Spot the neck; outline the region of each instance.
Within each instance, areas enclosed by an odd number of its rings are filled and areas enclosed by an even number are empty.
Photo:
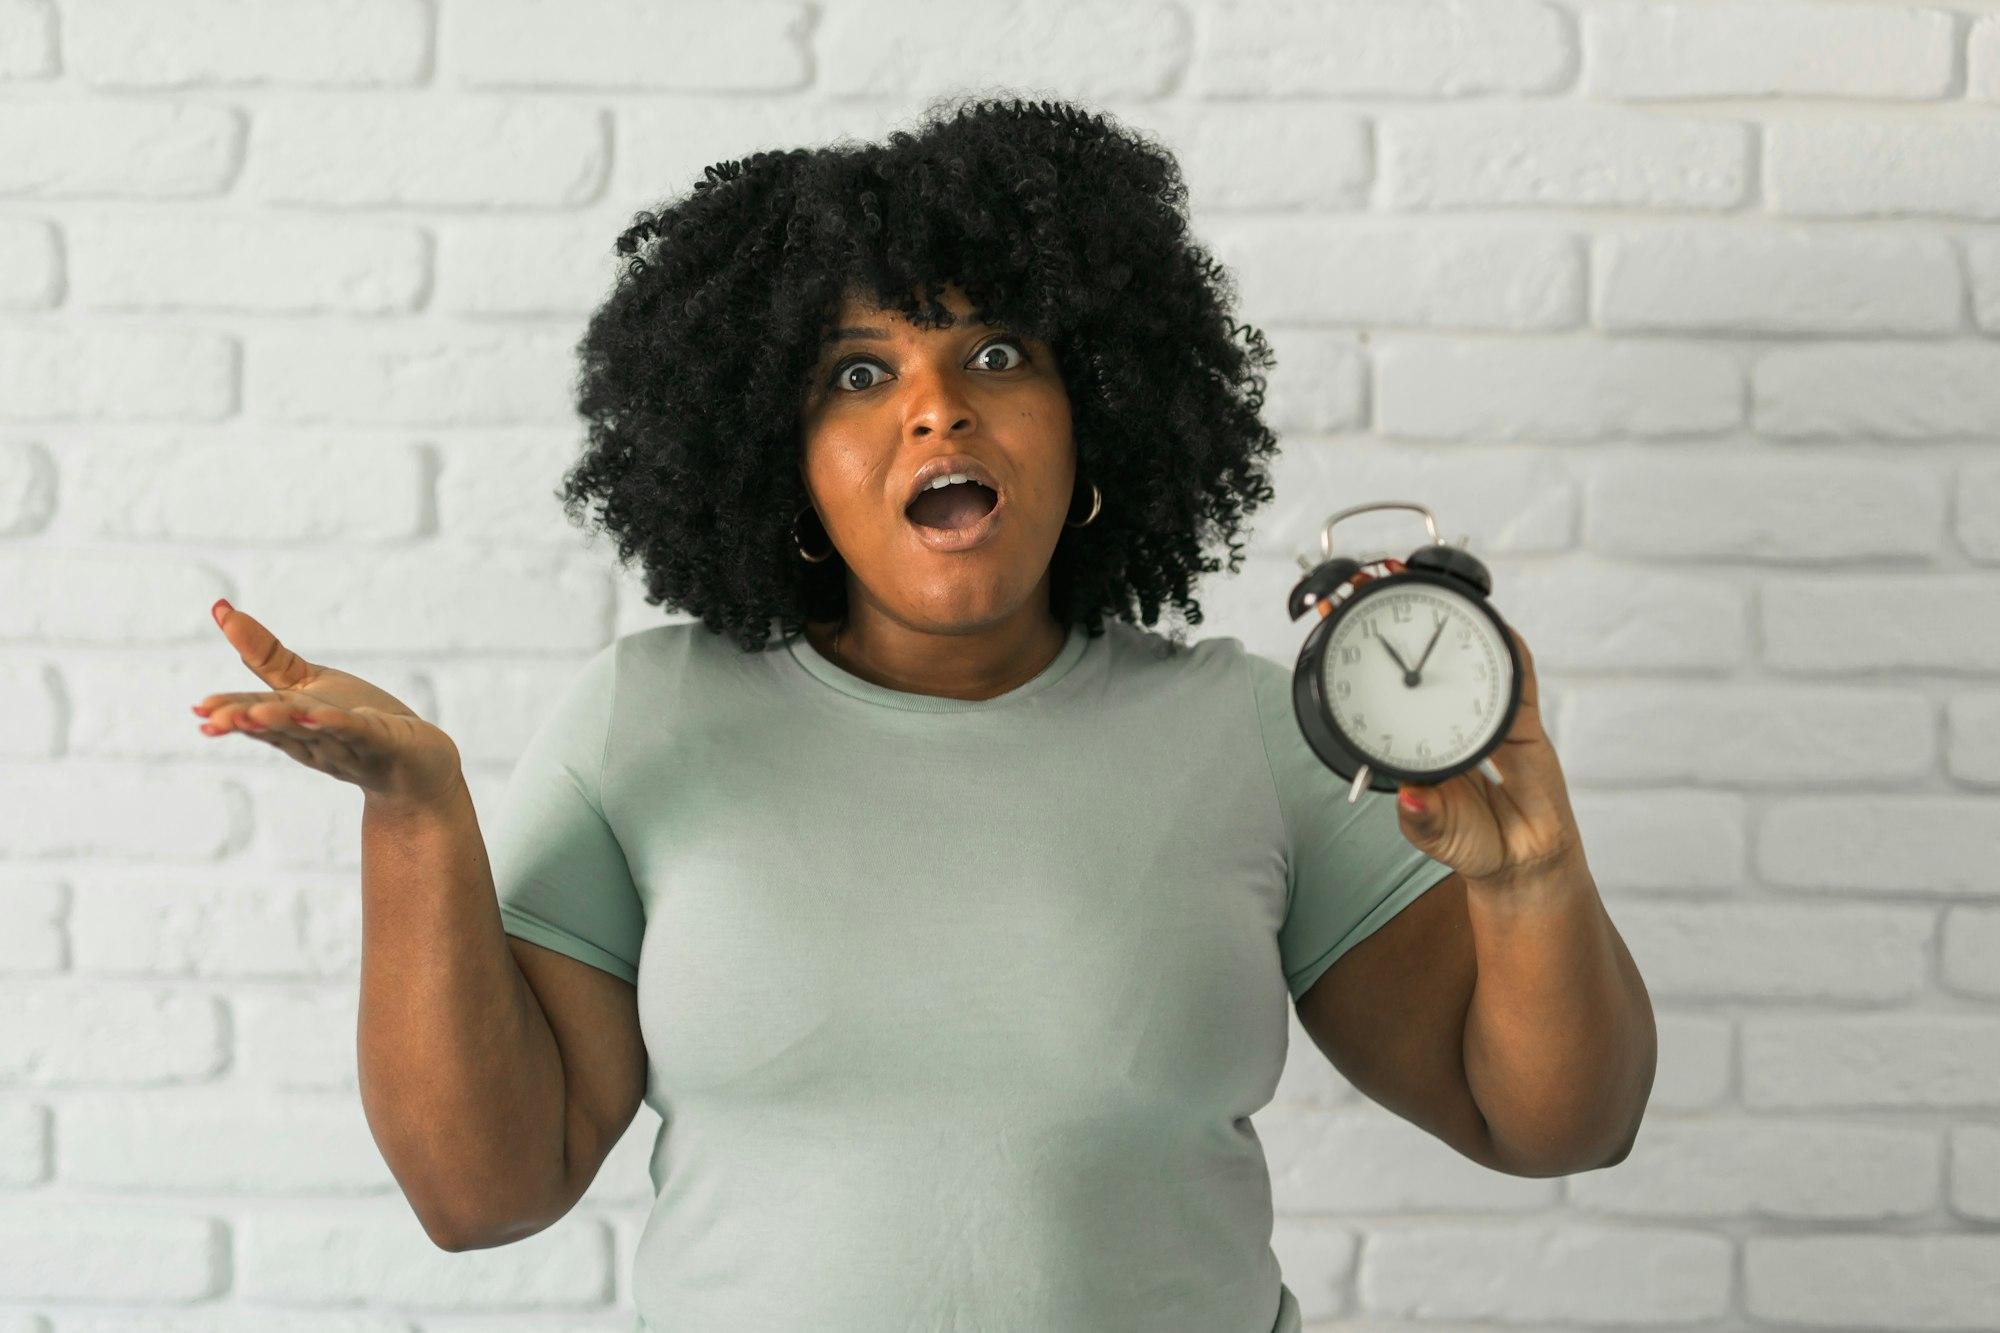
[[[914,626],[866,612],[839,623],[820,625],[817,637],[809,626],[808,638],[830,661],[857,677],[897,691],[968,700],[985,700],[1019,687],[1045,670],[1066,644],[1069,632],[1042,607],[1034,614],[1020,613],[986,625],[936,628]]]

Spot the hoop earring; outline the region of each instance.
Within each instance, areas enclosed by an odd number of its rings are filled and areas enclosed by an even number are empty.
[[[831,558],[836,552],[829,538],[828,550],[823,554],[815,556],[808,553],[799,539],[798,522],[812,507],[808,504],[795,518],[792,527],[796,546],[802,559],[810,563],[821,563]]]
[[[1089,516],[1082,523],[1072,523],[1065,520],[1065,527],[1078,528],[1087,526],[1096,519],[1101,508],[1101,493],[1094,480],[1091,484],[1093,496],[1093,502]]]

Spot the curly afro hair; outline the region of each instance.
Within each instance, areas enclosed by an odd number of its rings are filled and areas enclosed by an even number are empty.
[[[558,495],[572,524],[593,504],[598,527],[614,536],[621,565],[641,559],[648,603],[686,612],[748,651],[763,650],[774,620],[787,638],[847,610],[845,564],[800,560],[794,522],[810,504],[799,473],[801,408],[822,342],[850,292],[927,329],[954,322],[934,292],[957,284],[979,322],[1001,322],[1051,345],[1070,400],[1082,513],[1092,478],[1102,479],[1103,507],[1096,522],[1063,531],[1049,568],[1053,617],[1100,637],[1106,613],[1151,627],[1169,601],[1195,626],[1203,619],[1191,584],[1223,566],[1202,552],[1215,539],[1228,544],[1230,574],[1241,568],[1240,524],[1274,494],[1261,465],[1278,447],[1260,417],[1271,352],[1260,330],[1233,322],[1234,280],[1187,233],[1185,188],[1172,153],[1152,140],[1064,103],[987,100],[927,106],[915,133],[897,129],[884,142],[768,151],[708,166],[687,197],[636,215],[615,245],[628,259],[579,343],[578,400],[588,439]]]

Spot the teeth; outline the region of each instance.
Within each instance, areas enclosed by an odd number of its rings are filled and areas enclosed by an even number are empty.
[[[927,491],[940,488],[954,483],[975,481],[969,474],[953,473],[936,478],[923,489]]]

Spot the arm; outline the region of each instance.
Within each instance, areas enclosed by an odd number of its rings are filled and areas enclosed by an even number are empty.
[[[546,1228],[574,1205],[637,1107],[645,1069],[631,984],[570,959],[522,963],[552,952],[511,940],[503,931],[489,861],[462,776],[442,803],[413,805],[366,796],[362,830],[363,947],[357,1053],[361,1097],[367,1120],[385,1160],[432,1240],[448,1251],[502,1244]],[[530,972],[551,1000],[546,1011]]]
[[[1318,1047],[1358,1090],[1481,1164],[1512,1175],[1549,1176],[1613,1165],[1630,1151],[1650,1091],[1655,1061],[1654,1027],[1644,985],[1587,879],[1552,882],[1542,902],[1498,899],[1493,885],[1470,884],[1456,872],[1430,888],[1347,953],[1298,1000],[1300,1020]]]

